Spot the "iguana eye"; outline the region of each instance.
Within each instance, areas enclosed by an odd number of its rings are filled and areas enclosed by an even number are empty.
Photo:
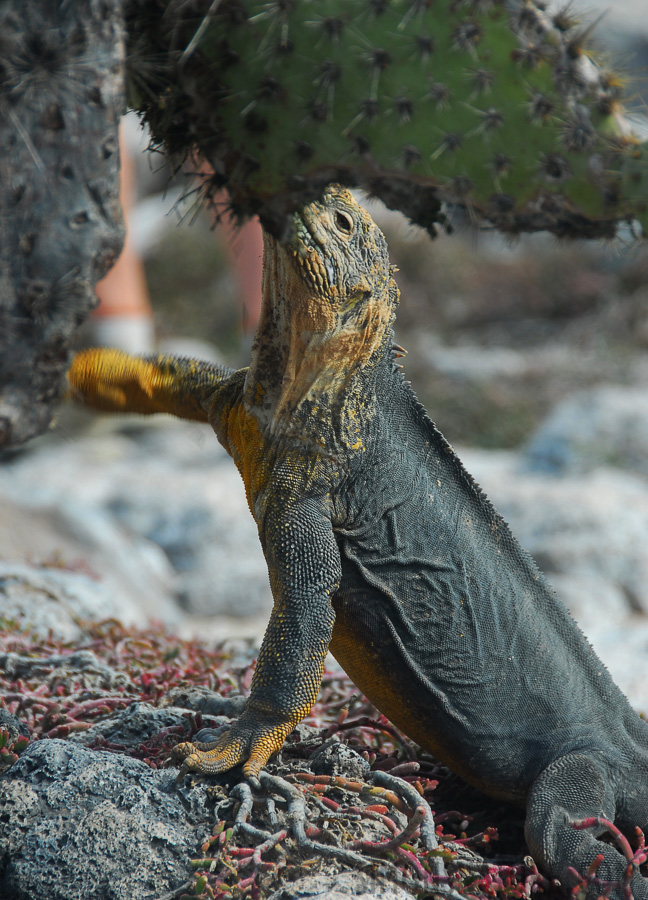
[[[345,234],[351,234],[353,227],[353,222],[350,216],[345,213],[336,210],[335,217],[335,223],[338,230]]]

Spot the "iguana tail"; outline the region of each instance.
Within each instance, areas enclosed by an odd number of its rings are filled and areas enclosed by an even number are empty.
[[[88,349],[76,355],[67,374],[72,399],[98,410],[114,412],[133,412],[142,414],[169,413],[182,418],[206,422],[208,402],[213,393],[233,371],[221,366],[196,360],[169,356],[135,357],[115,349]]]

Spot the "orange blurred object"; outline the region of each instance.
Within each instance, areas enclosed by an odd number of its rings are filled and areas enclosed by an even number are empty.
[[[131,352],[150,352],[154,345],[154,321],[142,259],[136,251],[128,229],[129,215],[135,195],[135,166],[124,136],[124,127],[120,125],[121,186],[120,196],[126,228],[126,236],[123,250],[114,266],[96,286],[96,292],[100,302],[93,315],[94,336],[98,344],[108,346],[116,346]]]
[[[92,317],[95,342],[100,345],[117,347],[132,353],[143,353],[153,351],[155,342],[154,320],[143,264],[128,230],[129,216],[136,194],[134,161],[124,136],[123,123],[120,127],[121,183],[120,195],[126,227],[126,238],[122,252],[112,269],[95,287],[100,302]],[[257,221],[251,221],[237,229],[229,218],[224,217],[220,225],[223,230],[227,251],[230,256],[242,311],[241,326],[245,333],[254,333],[260,313],[263,242],[261,228]],[[202,172],[209,171],[201,165]]]

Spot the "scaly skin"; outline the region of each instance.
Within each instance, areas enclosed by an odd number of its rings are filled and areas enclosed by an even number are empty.
[[[589,831],[575,831],[569,820],[597,816],[616,821],[621,828],[648,827],[648,726],[636,715],[550,587],[434,426],[393,363],[392,324],[398,297],[383,235],[347,191],[334,187],[296,216],[292,239],[284,245],[266,236],[262,314],[249,368],[237,372],[193,361],[167,358],[137,360],[115,351],[91,350],[77,356],[68,375],[74,396],[94,407],[150,413],[161,410],[209,421],[241,473],[267,561],[274,602],[245,713],[213,744],[182,744],[176,751],[184,772],[218,773],[241,763],[246,776],[254,777],[316,700],[327,649],[331,650],[360,689],[402,730],[469,781],[493,796],[527,805],[526,834],[530,850],[547,873],[571,884],[570,866],[582,873],[602,853],[601,878],[622,881],[627,865],[620,854]],[[635,898],[648,898],[648,881],[635,872],[631,885]]]

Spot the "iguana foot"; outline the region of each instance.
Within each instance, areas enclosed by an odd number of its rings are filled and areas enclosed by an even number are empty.
[[[570,754],[555,760],[536,779],[529,794],[525,830],[528,845],[534,858],[546,871],[564,884],[572,886],[594,866],[597,876],[601,881],[614,884],[609,896],[614,900],[628,897],[628,887],[636,900],[648,900],[648,880],[640,875],[637,867],[628,867],[628,861],[614,846],[596,839],[606,831],[605,827],[583,830],[574,827],[576,821],[586,819],[606,819],[614,823],[617,805],[613,790],[613,780],[593,758],[578,754]],[[601,891],[596,884],[591,884],[586,892],[588,900],[598,897]],[[645,822],[635,823],[645,826]]]
[[[242,763],[245,777],[256,779],[260,771],[272,755],[280,750],[287,735],[292,729],[292,725],[263,723],[250,717],[242,717],[215,741],[207,742],[184,742],[177,745],[172,752],[172,760],[183,763],[178,776],[178,782],[189,772],[211,775],[226,771]]]

